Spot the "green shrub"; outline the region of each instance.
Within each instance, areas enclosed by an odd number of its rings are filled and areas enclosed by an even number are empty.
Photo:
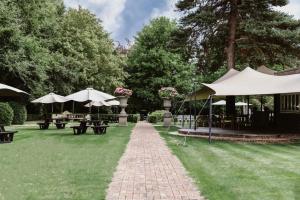
[[[0,103],[0,124],[2,124],[7,125],[5,126],[11,125],[11,124],[13,120],[14,115],[13,114],[13,110],[9,105],[8,103]]]
[[[157,110],[155,111],[151,113],[150,112],[150,116],[155,116],[157,121],[158,122],[162,122],[163,120],[163,116],[165,112],[164,110]]]
[[[10,102],[9,104],[10,106],[13,110],[14,117],[13,118],[12,124],[24,124],[25,120],[26,122],[27,116],[27,111],[25,106],[16,102]]]
[[[137,123],[139,119],[139,114],[130,114],[128,117],[128,122]]]
[[[151,123],[157,123],[157,117],[153,115],[149,115],[148,118],[148,122]]]

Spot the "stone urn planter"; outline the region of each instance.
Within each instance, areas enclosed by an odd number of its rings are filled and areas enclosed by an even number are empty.
[[[129,98],[132,94],[132,90],[121,87],[117,87],[115,90],[114,94],[118,97],[118,99],[120,102],[121,111],[119,115],[119,126],[127,126],[127,118],[128,116],[125,110],[125,109],[127,106],[128,105],[127,102]]]
[[[170,127],[171,125],[172,119],[172,115],[170,111],[169,111],[172,105],[171,102],[172,99],[179,95],[176,89],[172,87],[162,87],[158,92],[159,96],[163,99],[163,106],[165,110],[165,112],[163,118],[163,123],[164,127]]]
[[[121,111],[119,115],[119,125],[122,126],[127,126],[127,120],[128,114],[127,116],[126,110],[125,110],[128,104],[127,105],[128,99],[130,97],[126,96],[118,96],[118,99],[120,102]]]
[[[165,112],[163,118],[164,118],[163,123],[164,127],[168,127],[171,126],[172,116],[171,112],[169,111],[172,105],[171,103],[171,99],[167,98],[164,98],[163,101],[163,106],[165,110]]]

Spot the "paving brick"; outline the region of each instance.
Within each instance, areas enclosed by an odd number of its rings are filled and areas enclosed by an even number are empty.
[[[133,130],[131,137],[124,154],[120,160],[116,171],[107,191],[106,199],[109,200],[158,200],[162,199],[173,200],[181,199],[192,200],[205,200],[200,194],[192,180],[187,174],[185,169],[177,157],[172,154],[159,134],[153,127],[151,124],[144,122],[139,122]]]

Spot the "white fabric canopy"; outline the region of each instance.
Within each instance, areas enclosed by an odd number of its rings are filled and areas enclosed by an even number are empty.
[[[3,84],[0,83],[0,96],[6,98],[16,97],[20,97],[30,95],[24,91],[21,90],[14,87]]]
[[[70,100],[67,99],[67,98],[60,95],[58,95],[54,93],[50,93],[46,95],[32,101],[32,103],[40,103],[44,104],[57,103],[63,103]]]
[[[109,94],[96,90],[92,88],[87,88],[87,89],[74,93],[65,97],[70,100],[72,100],[78,102],[93,101],[97,102],[111,100],[117,98]]]
[[[283,94],[296,93],[300,93],[300,74],[297,74],[281,76],[271,75],[259,72],[247,67],[243,71],[235,73],[229,77],[225,75],[220,79],[218,81],[211,84],[207,84],[203,83],[204,87],[198,91],[193,94],[189,96],[187,100],[195,100],[206,99],[209,95],[213,95],[217,97],[232,96],[262,95]],[[229,71],[227,74],[231,72]]]
[[[202,84],[214,91],[214,96],[234,96],[255,95],[266,95],[277,94],[296,93],[300,93],[300,74],[281,76],[270,75],[255,71],[249,67],[235,75],[225,80],[218,83],[206,84]]]

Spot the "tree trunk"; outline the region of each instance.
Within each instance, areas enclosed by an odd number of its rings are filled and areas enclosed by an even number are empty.
[[[226,49],[227,59],[228,69],[234,68],[235,66],[235,44],[236,34],[238,15],[238,0],[230,0],[231,7],[230,9],[228,25],[229,26],[228,43]]]

